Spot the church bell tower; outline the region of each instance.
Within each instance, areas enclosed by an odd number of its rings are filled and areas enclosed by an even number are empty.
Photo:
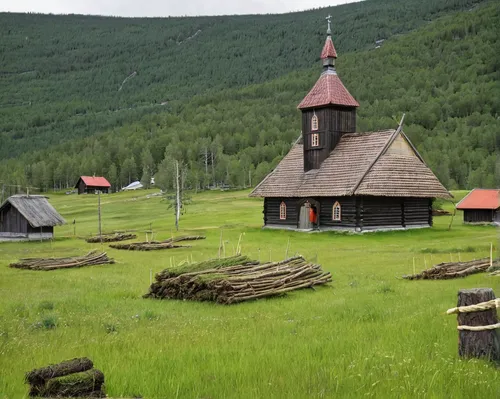
[[[356,108],[360,105],[344,86],[337,74],[335,67],[337,55],[331,36],[331,15],[326,18],[328,22],[327,37],[321,55],[323,71],[315,85],[297,107],[302,111],[302,133],[304,156],[304,172],[320,168],[323,161],[327,158],[338,143],[343,134],[356,132]]]

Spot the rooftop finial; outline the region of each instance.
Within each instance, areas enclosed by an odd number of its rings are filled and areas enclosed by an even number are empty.
[[[331,18],[332,18],[330,14],[326,17],[326,19],[328,23],[327,35],[331,35]]]

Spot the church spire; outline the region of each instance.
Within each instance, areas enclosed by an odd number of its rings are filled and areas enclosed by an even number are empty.
[[[320,57],[322,59],[324,70],[330,70],[335,71],[335,59],[337,58],[337,54],[331,37],[331,15],[329,15],[326,18],[328,25],[327,33],[327,37]]]

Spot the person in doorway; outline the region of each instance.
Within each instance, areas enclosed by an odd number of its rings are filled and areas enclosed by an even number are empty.
[[[312,206],[310,207],[309,216],[309,220],[313,227],[314,228],[318,227],[317,226],[317,212],[316,207]]]

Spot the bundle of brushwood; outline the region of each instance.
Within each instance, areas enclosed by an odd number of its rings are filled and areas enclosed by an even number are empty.
[[[490,266],[490,258],[485,258],[466,262],[455,262],[441,263],[429,269],[425,270],[418,274],[402,276],[403,278],[411,280],[420,279],[448,279],[468,276],[469,275],[487,271]],[[500,265],[500,259],[493,260],[493,266],[497,266]]]
[[[101,398],[105,397],[104,384],[104,376],[101,371],[93,368],[93,364],[91,360],[87,358],[77,358],[33,370],[25,374],[25,381],[30,384],[30,390],[29,395],[33,397],[67,397],[90,398]]]
[[[205,239],[207,237],[201,236],[178,236],[180,237],[171,238],[164,241],[160,241],[138,242],[122,244],[111,244],[110,248],[129,250],[147,251],[154,250],[170,249],[175,248],[190,247],[185,245],[176,245],[176,243],[184,241],[189,241]]]
[[[191,264],[184,264],[172,269],[168,269],[156,274],[155,281],[144,298],[196,300],[197,301],[212,301],[223,304],[231,304],[259,298],[282,295],[290,291],[325,284],[331,281],[331,274],[322,270],[320,265],[316,265],[308,262],[301,256],[294,257],[278,262],[271,262],[262,264],[240,255],[227,258],[217,259]]]
[[[91,251],[86,255],[82,256],[59,258],[26,258],[22,259],[18,262],[10,264],[10,267],[23,269],[36,270],[42,270],[46,271],[59,269],[80,267],[115,263],[113,258],[108,258],[107,254],[95,251]]]
[[[448,211],[441,209],[433,209],[432,211],[432,215],[435,216],[448,216],[452,214]]]
[[[86,239],[87,244],[88,243],[112,242],[117,242],[137,238],[137,234],[127,233],[113,233],[111,234],[104,234],[100,236],[93,236]]]

